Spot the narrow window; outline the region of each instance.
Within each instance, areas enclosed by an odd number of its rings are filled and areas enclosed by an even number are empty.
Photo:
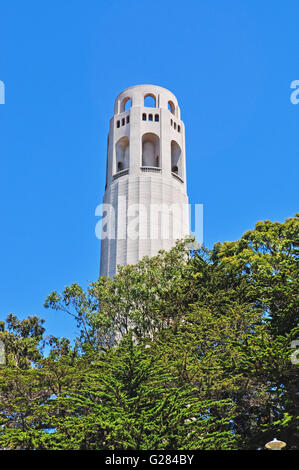
[[[159,116],[157,113],[155,116],[155,122],[159,122]]]
[[[176,123],[174,123],[174,129],[176,129]]]
[[[146,121],[146,115],[147,114],[143,113],[142,118],[143,121]]]
[[[172,119],[170,121],[172,127],[173,123],[173,120]]]
[[[125,118],[123,118],[122,121],[122,126],[126,125],[125,124]]]
[[[151,114],[149,114],[149,121],[153,121],[153,115]]]
[[[129,114],[126,118],[126,122],[129,123],[130,118],[129,120]]]
[[[178,132],[180,132],[181,128],[180,130],[180,125],[178,125]]]
[[[121,127],[120,126],[120,121],[118,119],[117,124],[117,128]]]

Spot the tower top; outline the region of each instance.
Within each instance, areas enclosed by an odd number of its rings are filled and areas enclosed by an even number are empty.
[[[122,91],[117,97],[115,101],[114,108],[114,115],[119,114],[125,111],[126,107],[126,103],[131,99],[131,107],[144,107],[144,99],[149,96],[153,98],[154,102],[154,106],[152,107],[163,109],[169,109],[170,112],[180,120],[180,110],[176,96],[171,92],[167,89],[160,86],[148,84],[138,85],[130,87]]]
[[[185,139],[185,127],[181,119],[177,98],[169,90],[157,85],[144,84],[130,87],[118,94],[114,106],[114,113],[110,121],[107,146],[106,184],[104,198],[105,215],[102,223],[101,274],[113,277],[117,270],[117,265],[135,264],[144,256],[154,256],[161,249],[170,249],[177,240],[189,234],[188,200],[186,190]]]

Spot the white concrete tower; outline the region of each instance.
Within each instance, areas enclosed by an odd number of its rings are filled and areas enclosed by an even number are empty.
[[[152,85],[139,85],[128,88],[117,96],[114,107],[114,114],[110,122],[110,128],[108,136],[107,165],[102,232],[100,274],[111,277],[116,273],[117,265],[135,264],[144,256],[155,256],[160,249],[169,250],[177,240],[189,235],[189,224],[188,201],[186,189],[185,140],[184,125],[180,118],[180,110],[176,97],[167,89]]]

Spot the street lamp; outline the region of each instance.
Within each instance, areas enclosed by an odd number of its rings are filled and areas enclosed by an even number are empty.
[[[275,437],[274,439],[266,444],[265,445],[266,448],[270,450],[279,450],[283,449],[286,445],[286,443],[282,441],[278,440]]]

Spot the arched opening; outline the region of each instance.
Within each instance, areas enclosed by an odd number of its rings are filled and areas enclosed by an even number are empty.
[[[116,144],[116,172],[129,168],[129,141],[128,137],[125,136],[120,139]]]
[[[151,114],[149,114],[148,119],[149,121],[153,121],[153,115]]]
[[[173,114],[175,114],[175,106],[173,102],[172,101],[168,101],[168,107],[169,111]]]
[[[126,97],[122,100],[120,108],[120,112],[123,112],[129,109],[132,105],[132,101],[130,97]]]
[[[159,122],[159,116],[157,113],[155,116],[155,122]]]
[[[171,171],[176,174],[182,177],[182,164],[181,149],[177,142],[173,140],[171,142]]]
[[[142,138],[142,166],[160,167],[160,141],[159,137],[155,134],[151,133],[145,133]]]
[[[124,110],[126,111],[131,108],[132,104],[132,101],[130,97],[129,99],[127,99],[125,103]]]
[[[144,96],[144,107],[156,108],[156,97],[152,94],[148,94]]]

